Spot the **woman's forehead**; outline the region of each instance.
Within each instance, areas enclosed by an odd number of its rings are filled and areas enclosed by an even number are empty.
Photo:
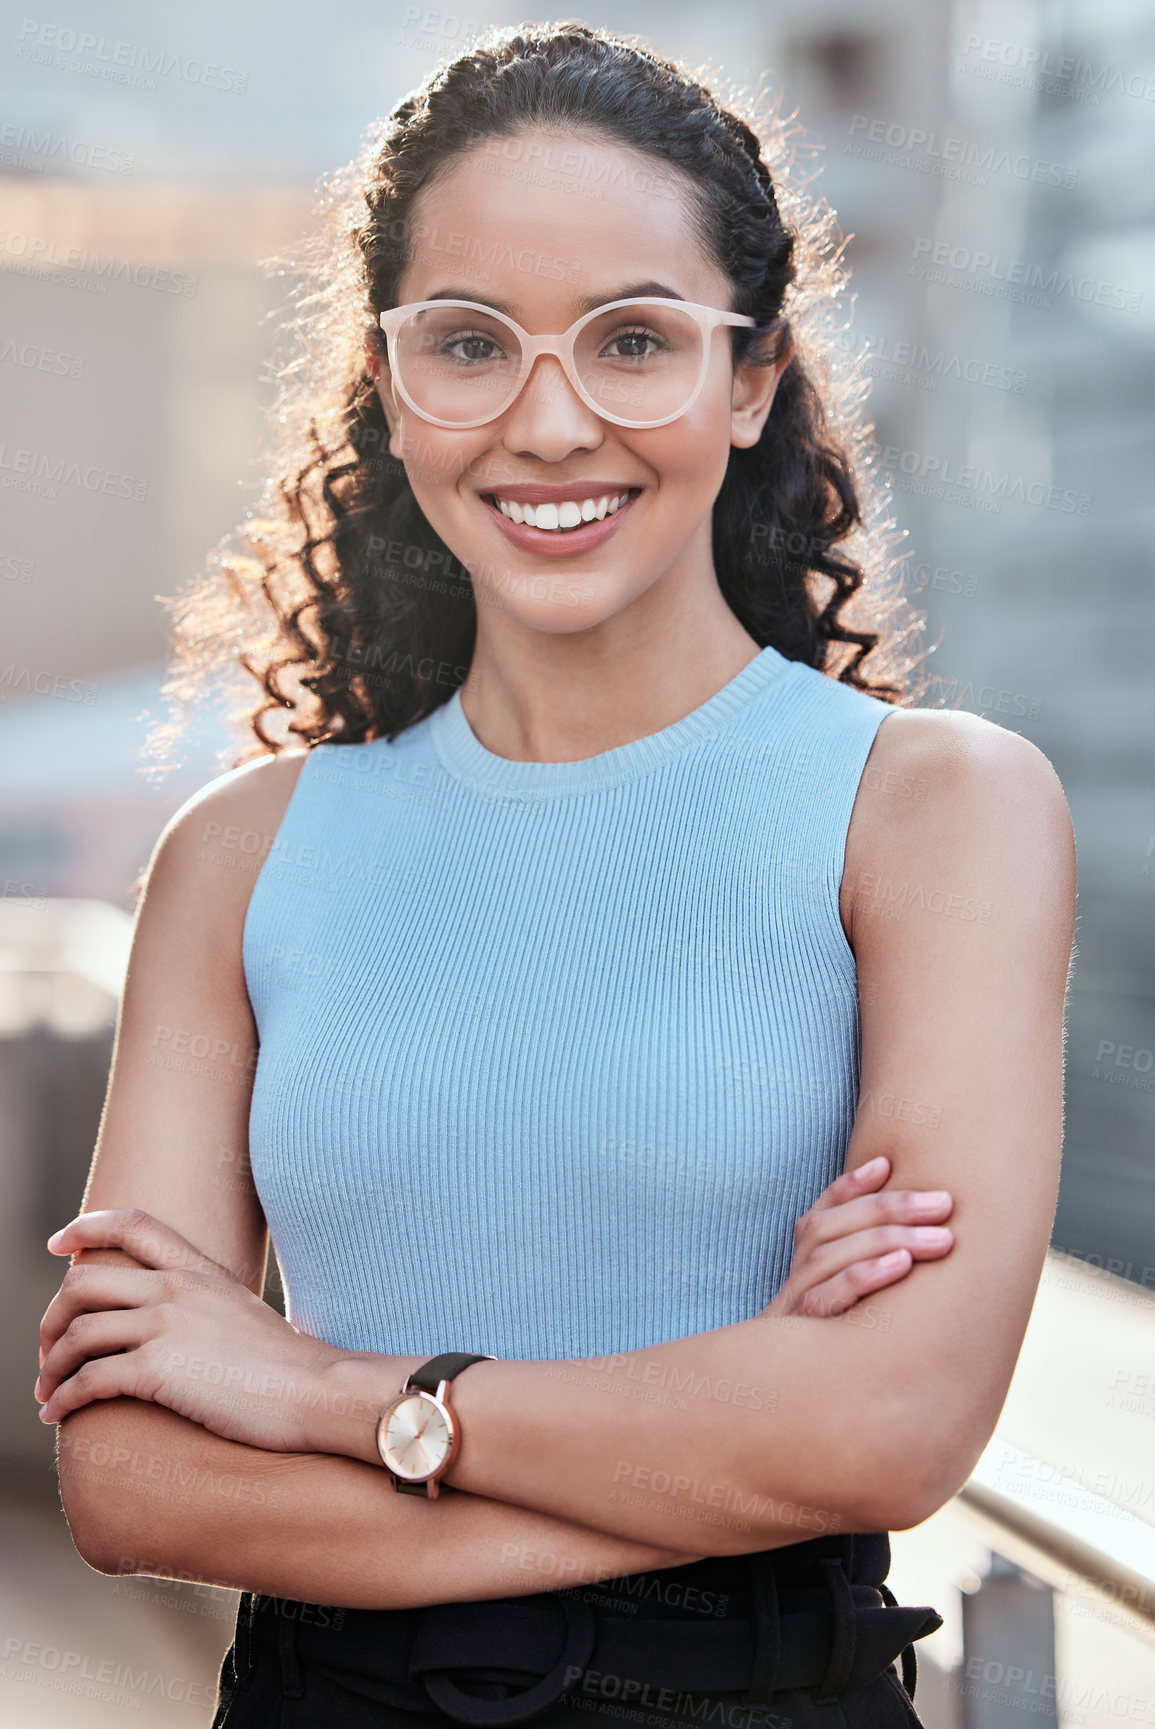
[[[662,163],[624,145],[579,133],[532,132],[485,140],[450,161],[415,200],[410,227],[410,257],[398,291],[401,301],[445,295],[499,304],[511,314],[547,303],[559,313],[572,306],[568,322],[588,305],[619,297],[622,284],[661,282],[686,299],[712,301],[727,282],[719,267],[703,254],[687,190],[668,175]]]

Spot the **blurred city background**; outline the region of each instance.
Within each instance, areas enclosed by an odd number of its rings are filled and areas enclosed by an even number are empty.
[[[1155,439],[1155,8],[1132,0],[719,0],[637,0],[578,16],[643,36],[713,78],[777,89],[820,147],[821,185],[849,239],[856,334],[871,347],[872,411],[907,550],[901,584],[926,617],[928,702],[976,712],[1033,740],[1057,767],[1075,818],[1080,874],[1078,945],[1070,1008],[1067,1141],[1053,1244],[1024,1351],[995,1439],[968,1489],[925,1525],[893,1538],[898,1600],[935,1605],[946,1625],[919,1646],[918,1709],[932,1729],[987,1729],[1031,1719],[1087,1729],[1155,1720],[1155,805],[1151,474]],[[32,1401],[36,1325],[64,1270],[42,1245],[78,1209],[104,1091],[137,877],[170,813],[233,760],[239,745],[207,716],[168,780],[146,780],[139,753],[161,703],[168,615],[157,599],[179,593],[252,497],[275,319],[285,285],[258,263],[307,228],[317,177],[355,154],[364,129],[482,26],[535,16],[469,0],[469,17],[386,0],[327,9],[204,1],[195,11],[113,1],[0,15],[0,598],[0,1082],[0,1243],[8,1321],[0,1340],[4,1545],[0,1573],[0,1712],[14,1726],[117,1723],[141,1705],[150,1724],[204,1721],[237,1597],[206,1586],[95,1574],[75,1554],[57,1501],[52,1444]],[[111,1662],[123,1687],[78,1684]]]

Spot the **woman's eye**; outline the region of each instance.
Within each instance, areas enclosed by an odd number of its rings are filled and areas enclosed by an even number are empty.
[[[500,351],[497,344],[492,338],[480,333],[460,333],[445,340],[442,345],[442,352],[455,360],[471,363],[489,361],[500,357]]]
[[[643,360],[652,358],[663,346],[659,338],[649,329],[637,328],[632,330],[617,332],[606,344],[602,351],[608,358],[623,358],[629,360]]]

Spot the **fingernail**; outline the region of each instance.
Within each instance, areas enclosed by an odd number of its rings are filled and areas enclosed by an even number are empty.
[[[38,1375],[34,1388],[34,1396],[38,1402],[41,1400],[42,1396],[39,1376]]]
[[[950,1240],[953,1234],[948,1227],[916,1227],[912,1228],[912,1234],[917,1242],[928,1245],[937,1245]]]
[[[47,1245],[49,1249],[55,1248],[63,1237],[65,1228],[62,1228],[49,1237],[47,1241]]]
[[[857,1173],[860,1177],[864,1177],[875,1174],[887,1162],[885,1156],[878,1156],[859,1167]]]

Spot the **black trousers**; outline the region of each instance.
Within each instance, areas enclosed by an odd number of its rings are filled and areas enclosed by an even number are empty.
[[[708,1558],[682,1566],[526,1596],[398,1610],[351,1610],[243,1593],[233,1643],[223,1658],[213,1729],[496,1729],[525,1723],[544,1729],[884,1729],[905,1729],[921,1723],[912,1703],[917,1671],[913,1643],[943,1625],[931,1607],[900,1607],[884,1583],[891,1561],[887,1533],[831,1535],[756,1554]]]

